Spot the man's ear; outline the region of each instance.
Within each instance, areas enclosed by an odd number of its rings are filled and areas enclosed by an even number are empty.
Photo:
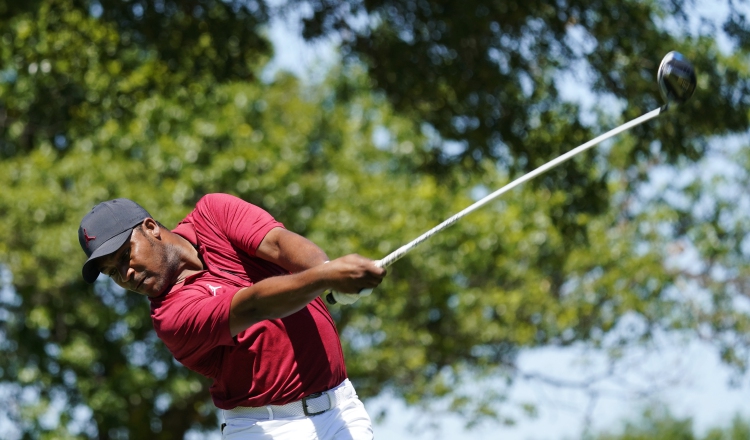
[[[145,218],[142,223],[142,228],[145,233],[149,234],[153,237],[159,239],[162,231],[158,223],[152,218]]]

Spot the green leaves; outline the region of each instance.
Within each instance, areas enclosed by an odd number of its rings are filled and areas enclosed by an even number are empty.
[[[708,138],[747,130],[747,71],[744,52],[722,56],[711,36],[696,36],[678,41],[650,20],[671,14],[660,2],[559,6],[507,3],[492,5],[374,2],[349,5],[379,14],[379,25],[344,38],[342,51],[360,60],[334,67],[324,83],[308,85],[283,72],[268,83],[253,81],[271,51],[259,30],[270,14],[264,3],[193,2],[189,7],[181,3],[77,2],[0,3],[0,117],[0,265],[12,274],[9,292],[0,296],[0,379],[19,403],[19,428],[29,435],[74,438],[127,434],[131,438],[181,438],[188,429],[213,430],[217,424],[204,379],[176,364],[152,331],[146,300],[103,280],[90,287],[79,276],[84,257],[75,238],[79,220],[97,202],[116,197],[134,198],[169,228],[181,219],[204,193],[229,192],[265,208],[289,228],[316,241],[333,258],[353,252],[380,259],[498,187],[620,123],[602,108],[584,118],[578,105],[561,101],[555,75],[588,62],[595,91],[627,100],[623,120],[659,105],[654,78],[659,56],[676,47],[695,62],[700,87],[691,103],[537,178],[450,226],[391,267],[383,286],[351,307],[332,307],[345,349],[349,374],[364,399],[388,391],[412,405],[429,408],[433,401],[475,423],[485,417],[512,424],[507,396],[517,374],[517,353],[532,347],[584,345],[605,350],[615,359],[630,346],[647,341],[655,330],[692,331],[715,341],[726,362],[743,371],[747,364],[749,322],[742,298],[748,280],[746,198],[748,156],[743,149],[720,151],[738,165],[709,179],[695,177],[716,158]],[[40,422],[55,404],[91,411],[91,420],[76,420],[67,412],[53,428]],[[324,19],[338,7],[327,3],[308,22],[320,31],[340,29]],[[480,396],[464,392],[476,379],[488,384]],[[629,28],[623,16],[640,17],[645,25]],[[666,170],[673,172],[662,187],[657,177]],[[517,409],[533,414],[533,401]],[[569,40],[574,28],[584,40]]]

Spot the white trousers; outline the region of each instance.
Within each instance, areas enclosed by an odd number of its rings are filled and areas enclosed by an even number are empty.
[[[222,431],[222,439],[227,440],[372,440],[374,437],[371,420],[362,403],[354,393],[351,397],[341,402],[335,407],[321,414],[305,417],[275,418],[271,420],[267,418],[239,417],[226,417],[226,424]]]

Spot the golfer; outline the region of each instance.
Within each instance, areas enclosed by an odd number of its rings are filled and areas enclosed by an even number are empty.
[[[348,440],[373,439],[372,423],[347,376],[342,349],[335,325],[320,295],[328,289],[351,294],[379,285],[386,273],[369,259],[353,254],[328,262],[328,256],[314,243],[288,230],[264,210],[229,194],[209,194],[200,199],[193,210],[172,230],[166,229],[138,204],[128,199],[115,199],[98,204],[82,219],[78,233],[81,246],[88,258],[82,268],[83,279],[92,284],[102,272],[124,288],[149,297],[154,330],[180,364],[213,380],[210,391],[214,404],[224,411],[223,439]]]

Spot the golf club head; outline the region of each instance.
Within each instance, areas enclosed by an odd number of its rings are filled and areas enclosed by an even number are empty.
[[[696,77],[694,69],[691,63],[681,54],[675,51],[670,51],[663,59],[658,69],[657,78],[661,94],[668,103],[682,104],[688,100],[694,92],[696,87]]]

